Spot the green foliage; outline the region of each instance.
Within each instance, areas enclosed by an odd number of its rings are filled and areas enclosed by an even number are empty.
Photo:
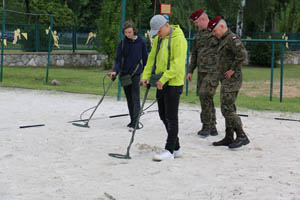
[[[95,27],[97,23],[97,19],[98,19],[101,13],[101,6],[103,2],[103,0],[68,0],[68,7],[73,11],[75,16],[74,20],[74,24],[78,26]]]
[[[288,2],[284,3],[281,4],[279,11],[275,19],[276,27],[277,27],[277,31],[284,32],[296,32],[299,30],[300,20],[300,11],[299,13],[300,7],[300,2],[295,0],[289,0]]]
[[[57,0],[50,1],[46,0],[32,0],[30,4],[31,12],[35,13],[44,14],[54,14],[54,18],[53,25],[59,26],[57,25],[64,26],[71,26],[75,23],[73,23],[74,15],[72,10],[65,5],[63,1]],[[50,26],[50,22],[51,18],[48,16],[38,16],[36,22],[33,23],[45,24],[49,24]]]
[[[119,34],[120,32],[121,17],[121,13],[117,11],[121,11],[121,2],[118,0],[108,0],[110,1],[105,1],[102,6],[102,11],[100,17],[97,22],[98,28],[97,39],[99,43],[98,51],[106,55],[108,55],[108,61],[106,65],[106,68],[111,68],[112,65],[114,60],[115,53],[120,36]],[[115,10],[116,12],[111,12]]]
[[[145,12],[149,11],[149,8],[151,4],[151,1],[149,0],[132,0],[128,1],[128,0],[126,2],[126,20],[131,20],[135,23],[136,27],[142,27],[143,23],[144,24],[148,25],[145,27],[149,26],[149,20],[147,19],[142,18],[142,17],[145,13]],[[151,19],[151,11],[148,16],[148,18],[150,17]],[[147,21],[142,21],[142,20],[146,20]]]
[[[205,6],[206,4],[208,14],[210,17],[214,17],[218,15],[223,17],[226,21],[229,27],[234,31],[235,31],[236,24],[237,20],[237,16],[240,4],[241,4],[241,0],[215,0],[213,1],[209,0],[205,0]],[[248,0],[246,3],[247,4]]]
[[[274,14],[276,0],[263,0],[265,1],[259,0],[252,0],[246,2],[245,10],[244,15],[244,32],[251,32],[270,31],[272,28],[272,24],[271,19],[270,17],[273,12]],[[254,15],[253,11],[256,11]]]
[[[37,25],[35,26],[31,26],[25,27],[23,31],[26,32],[27,32],[28,36],[27,40],[23,39],[19,41],[23,50],[26,51],[40,51],[44,52],[48,51],[49,40],[49,36],[47,35],[45,30],[49,27],[45,25]],[[51,43],[50,45],[51,49],[49,50],[52,50],[53,44],[53,40],[51,37]]]
[[[167,0],[163,3],[172,3],[172,13],[170,17],[171,24],[179,24],[184,30],[196,29],[189,19],[190,14],[194,11],[200,8],[205,9],[210,18],[220,15],[224,17],[228,24],[231,28],[235,28],[236,22],[237,13],[241,2],[240,0],[213,0],[215,1],[207,0],[192,0],[188,1],[184,0]]]
[[[268,67],[271,67],[272,55],[272,43],[268,42],[248,42],[247,41],[246,46],[248,52],[249,60],[250,64]],[[276,40],[281,39],[282,35],[279,33],[263,33],[262,32],[251,35],[252,38],[261,39],[274,39]],[[281,43],[275,43],[275,61],[274,65],[276,68],[276,61],[280,58],[281,54]]]
[[[8,10],[13,10],[21,12],[23,12],[23,3],[18,0],[11,0],[7,1],[7,0],[5,2],[5,9]],[[9,12],[6,12],[6,23],[22,23],[26,22],[26,17],[23,15],[17,14],[13,14]],[[0,12],[1,10],[0,18],[1,23],[2,21],[2,15],[3,3],[1,0],[0,5]]]
[[[206,10],[205,0],[190,0],[188,4],[186,0],[176,0],[176,2],[170,0],[167,2],[172,4],[172,12],[170,18],[171,25],[172,24],[177,24],[181,27],[186,30],[190,30],[192,29],[196,30],[196,28],[190,20],[189,18],[190,14],[196,10],[197,9],[202,8]]]
[[[271,67],[272,57],[272,44],[268,42],[257,42],[255,43],[249,43],[247,47],[247,51],[248,50],[250,64],[268,67]],[[275,47],[275,54],[274,67],[276,67],[276,63],[275,63],[278,59],[280,55],[280,48],[279,44],[276,44]]]

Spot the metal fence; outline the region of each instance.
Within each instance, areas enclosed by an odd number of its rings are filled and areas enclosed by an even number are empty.
[[[43,44],[48,42],[48,38],[47,33],[49,30],[49,26],[40,24],[21,24],[5,23],[5,32],[3,36],[2,32],[2,28],[0,28],[0,39],[4,38],[6,41],[5,50],[12,50],[35,51],[35,52],[42,51],[47,51],[47,44],[45,47]],[[70,50],[74,51],[79,50],[93,50],[97,49],[98,43],[96,37],[97,27],[92,27],[62,26],[53,26],[52,38],[54,42],[53,46],[52,50]],[[29,41],[33,45],[24,45],[26,40],[31,40]]]

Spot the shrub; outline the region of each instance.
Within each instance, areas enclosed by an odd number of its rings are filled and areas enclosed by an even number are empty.
[[[271,67],[272,57],[272,44],[269,42],[252,42],[247,44],[247,48],[249,56],[249,63],[255,65],[270,67]],[[280,46],[279,44],[275,44],[275,54],[274,67],[276,67],[276,62],[280,56]]]

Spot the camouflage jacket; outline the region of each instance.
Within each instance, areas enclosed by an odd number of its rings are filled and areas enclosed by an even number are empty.
[[[238,36],[233,33],[229,30],[220,38],[220,43],[218,49],[218,70],[221,74],[220,73],[221,77],[222,86],[225,91],[230,92],[239,90],[242,84],[242,73],[241,69],[243,61],[246,59],[247,53],[247,52],[242,42],[238,37]],[[231,69],[235,72],[229,80],[225,79],[224,73]]]
[[[219,42],[219,41],[210,31],[206,30],[200,30],[196,36],[195,35],[192,54],[191,63],[189,69],[189,73],[193,73],[193,72],[197,66],[198,68],[198,72],[212,72],[216,73],[217,67],[217,50]]]

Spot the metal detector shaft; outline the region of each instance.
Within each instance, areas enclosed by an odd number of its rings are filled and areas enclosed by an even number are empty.
[[[104,89],[104,93],[102,97],[99,101],[97,105],[96,104],[95,108],[92,113],[88,119],[88,121],[87,119],[84,125],[82,125],[82,126],[76,123],[72,123],[73,125],[81,127],[89,127],[88,124],[91,119],[93,116],[95,112],[99,106],[102,102],[107,93],[112,85],[115,79],[116,78],[113,78],[107,87],[105,91]]]
[[[102,97],[96,106],[94,110],[90,116],[87,122],[88,123],[92,117],[99,106],[102,102],[107,93],[112,85],[114,81],[114,79],[112,79],[107,88],[104,92],[103,96]]]
[[[131,137],[129,145],[128,144],[126,155],[110,153],[109,156],[122,159],[128,159],[132,158],[130,156],[130,150],[132,143],[133,145],[135,133],[138,125],[139,123],[140,118],[143,112],[143,109],[148,95],[150,88],[150,83],[149,85],[148,83],[147,88],[145,92],[142,104],[139,114],[136,121],[134,129],[132,133],[132,137]]]

